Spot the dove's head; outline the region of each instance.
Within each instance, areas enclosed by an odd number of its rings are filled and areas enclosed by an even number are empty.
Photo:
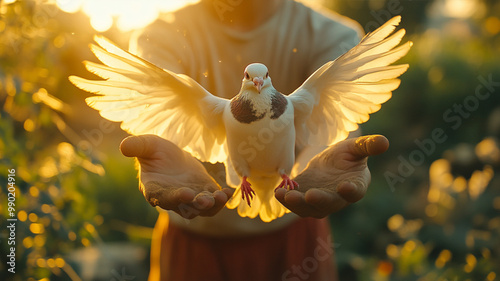
[[[266,66],[260,63],[252,63],[245,68],[244,77],[242,83],[243,88],[247,90],[251,90],[255,91],[256,90],[259,94],[265,87],[272,86],[271,81],[268,70]]]

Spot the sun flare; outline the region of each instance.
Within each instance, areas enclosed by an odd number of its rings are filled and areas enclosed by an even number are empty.
[[[152,0],[146,1],[130,0],[56,0],[57,7],[65,12],[72,13],[82,11],[90,18],[90,22],[93,28],[99,32],[103,32],[116,25],[118,29],[125,32],[143,27],[154,21],[161,13],[174,11],[187,5],[199,2],[199,0]]]

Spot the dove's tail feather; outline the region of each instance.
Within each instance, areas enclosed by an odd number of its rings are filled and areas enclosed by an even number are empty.
[[[251,201],[251,206],[248,205],[246,201],[242,199],[241,187],[237,187],[236,191],[226,205],[229,209],[233,209],[237,208],[238,214],[243,217],[255,218],[260,215],[260,219],[265,222],[269,222],[284,215],[286,213],[291,212],[279,202],[274,196],[274,190],[277,185],[275,185],[268,180],[259,181],[255,181],[251,181],[252,187],[256,193],[254,197]]]

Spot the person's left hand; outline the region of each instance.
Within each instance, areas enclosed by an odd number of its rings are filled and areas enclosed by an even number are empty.
[[[322,218],[340,210],[364,197],[371,179],[370,172],[367,165],[367,157],[380,154],[386,151],[389,145],[388,139],[380,135],[369,135],[342,141],[330,147],[312,159],[305,170],[294,179],[300,186],[295,190],[287,190],[282,188],[276,189],[275,196],[286,208],[302,217],[309,217]]]

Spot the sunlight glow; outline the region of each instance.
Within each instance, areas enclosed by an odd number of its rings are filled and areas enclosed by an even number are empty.
[[[90,18],[91,27],[92,26],[96,31],[100,32],[103,32],[109,29],[113,24],[113,19],[111,16],[102,14],[97,16],[95,15]]]
[[[147,1],[133,0],[55,0],[57,5],[63,12],[73,13],[81,10],[89,16],[92,27],[99,32],[103,32],[109,30],[115,23],[119,30],[124,32],[144,27],[159,17],[160,13],[168,13],[179,9],[187,5],[199,2],[199,0],[151,0]]]
[[[52,95],[48,93],[46,89],[42,88],[41,87],[38,91],[33,94],[32,99],[34,103],[43,103],[53,109],[57,111],[69,113],[70,107],[59,99]]]
[[[59,8],[60,9],[65,12],[70,13],[74,13],[78,11],[81,7],[83,3],[83,0],[56,0],[56,3]]]
[[[445,0],[444,5],[444,14],[447,16],[455,18],[467,18],[473,15],[476,10],[477,10],[478,6],[478,0]]]

